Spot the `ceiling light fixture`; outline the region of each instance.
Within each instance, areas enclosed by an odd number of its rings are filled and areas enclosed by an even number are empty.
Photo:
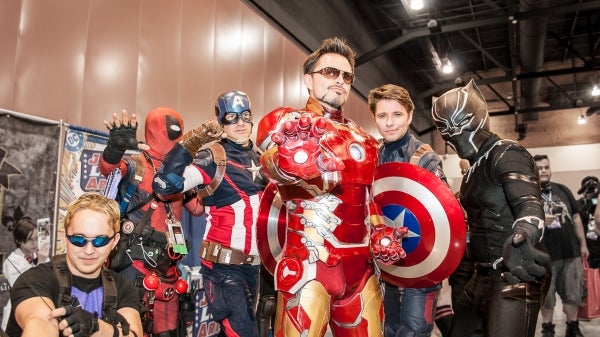
[[[597,84],[594,84],[592,89],[591,94],[593,96],[600,96],[600,89]]]
[[[442,61],[442,72],[445,74],[450,74],[454,72],[454,68],[452,63],[449,59],[445,58]]]
[[[586,120],[584,115],[582,113],[578,118],[577,123],[580,125],[586,124],[587,121]]]
[[[410,3],[410,8],[414,10],[419,10],[423,8],[424,6],[424,4],[422,0],[411,0]]]

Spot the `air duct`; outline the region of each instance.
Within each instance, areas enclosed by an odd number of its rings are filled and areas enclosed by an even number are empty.
[[[544,58],[544,54],[548,17],[544,16],[534,16],[529,18],[522,20],[519,27],[520,59],[521,73],[539,72],[543,70]],[[521,80],[520,109],[524,110],[538,107],[542,78],[531,78]],[[548,0],[522,0],[520,11],[523,12],[547,7]],[[522,115],[523,121],[538,120],[538,112],[529,112]]]

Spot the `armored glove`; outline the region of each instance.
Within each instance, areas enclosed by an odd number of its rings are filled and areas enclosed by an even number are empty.
[[[70,306],[64,306],[66,312],[63,318],[71,329],[73,337],[88,337],[99,330],[98,314],[97,312],[91,313],[87,311],[82,308],[69,305]]]
[[[126,150],[133,149],[138,149],[138,145],[136,137],[137,123],[133,126],[131,123],[123,124],[116,126],[115,123],[111,123],[112,126],[109,131],[109,137],[107,145],[103,152],[103,157],[105,161],[111,164],[118,164]]]
[[[183,191],[185,177],[184,179],[183,175],[185,168],[192,163],[193,158],[189,151],[179,143],[176,143],[172,149],[166,154],[163,163],[163,165],[155,175],[152,184],[153,191],[158,194],[167,195],[178,193]]]
[[[220,125],[214,120],[208,120],[198,127],[185,133],[182,138],[180,142],[184,147],[188,149],[190,153],[195,154],[203,146],[213,141],[220,140],[222,136],[223,131]]]
[[[272,135],[272,139],[278,146],[278,165],[285,174],[306,180],[320,176],[323,172],[338,171],[344,169],[344,163],[337,157],[327,158],[323,155],[320,145],[320,138],[325,133],[327,121],[323,118],[318,119],[313,123],[309,114],[304,114],[299,120],[287,121],[284,125],[281,131],[277,132]]]
[[[396,228],[383,225],[376,225],[373,230],[370,237],[373,255],[378,262],[386,265],[390,265],[407,256],[406,253],[402,247],[402,238],[408,234],[408,227],[396,227]]]
[[[504,280],[512,284],[516,284],[520,282],[529,282],[533,281],[538,277],[545,276],[546,270],[543,265],[549,263],[550,259],[549,255],[535,248],[528,242],[527,238],[524,234],[516,233],[508,238],[505,242],[503,253],[503,262],[508,271],[503,273]]]

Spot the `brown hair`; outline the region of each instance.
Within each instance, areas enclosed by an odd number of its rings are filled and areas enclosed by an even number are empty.
[[[15,244],[19,247],[23,243],[27,242],[31,235],[32,235],[33,231],[37,229],[37,225],[31,217],[25,216],[17,221],[15,226],[13,230],[13,237]]]
[[[314,71],[314,67],[317,62],[322,55],[330,53],[338,54],[343,56],[347,59],[350,64],[352,73],[354,73],[355,65],[355,53],[347,43],[344,39],[338,37],[334,37],[323,40],[320,47],[309,55],[305,61],[303,66],[304,74],[308,74]]]
[[[409,114],[414,111],[414,104],[408,92],[405,88],[396,85],[390,84],[385,84],[373,89],[369,92],[368,103],[369,109],[372,114],[376,114],[375,113],[376,104],[381,100],[394,100],[401,104],[404,108],[405,107]]]
[[[120,228],[120,211],[118,203],[116,201],[96,193],[85,193],[70,203],[67,208],[67,213],[64,222],[64,229],[66,233],[71,224],[72,219],[75,213],[85,209],[89,209],[108,216],[110,226],[114,229],[115,233],[119,232]]]

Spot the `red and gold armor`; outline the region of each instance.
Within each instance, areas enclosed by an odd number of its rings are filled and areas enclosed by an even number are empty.
[[[353,122],[343,117],[341,111],[327,111],[311,97],[305,109],[300,111],[287,108],[278,109],[265,116],[259,124],[257,142],[266,151],[260,159],[264,173],[277,188],[282,205],[286,210],[286,239],[274,271],[275,285],[279,293],[274,336],[323,336],[329,325],[335,336],[382,336],[383,309],[381,292],[370,249],[370,226],[369,215],[370,189],[378,159],[378,141]]]

